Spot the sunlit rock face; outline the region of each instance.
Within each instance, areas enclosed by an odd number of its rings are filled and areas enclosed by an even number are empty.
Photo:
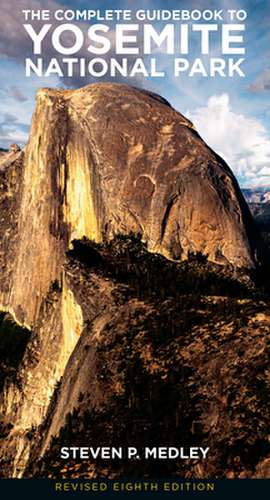
[[[215,262],[230,263],[238,267],[253,267],[253,251],[246,227],[249,215],[233,175],[223,161],[215,155],[200,138],[189,121],[166,104],[162,99],[127,86],[105,84],[89,86],[79,90],[62,94],[66,104],[68,119],[68,133],[66,145],[66,162],[67,174],[65,220],[71,229],[71,237],[80,237],[82,233],[98,241],[116,234],[133,232],[142,234],[150,251],[162,253],[169,258],[179,260],[187,258],[189,252],[202,252]],[[52,99],[57,99],[57,94],[53,93]],[[90,188],[85,190],[85,182]]]
[[[19,268],[29,269],[27,258],[33,258],[33,252],[39,253],[40,240],[45,242],[34,273],[40,277],[30,321],[35,317],[40,301],[52,280],[59,278],[59,264],[64,246],[86,235],[90,240],[101,241],[117,234],[140,233],[151,251],[161,253],[171,259],[180,260],[187,258],[189,252],[203,252],[213,262],[230,263],[237,267],[252,267],[254,263],[252,242],[247,230],[249,214],[236,182],[228,167],[207,146],[200,138],[189,121],[166,104],[162,99],[124,85],[100,84],[90,86],[74,91],[59,91],[46,89],[39,91],[30,138],[26,151],[23,204],[24,217],[21,221],[22,236]],[[18,303],[23,303],[21,287],[15,285],[16,293],[14,300]],[[30,274],[24,280],[27,291]],[[37,219],[29,215],[36,212],[39,207]]]
[[[1,169],[16,170],[14,165],[21,163],[15,172],[14,196],[8,191],[4,203],[11,205],[10,218],[17,219],[4,235],[5,243],[4,254],[10,256],[8,239],[15,240],[12,262],[7,262],[8,281],[0,291],[2,304],[12,309],[18,320],[31,327],[38,318],[42,301],[54,281],[60,281],[64,253],[71,241],[85,236],[94,241],[101,241],[117,234],[140,233],[150,251],[162,253],[170,259],[181,260],[187,258],[189,252],[202,252],[213,262],[230,263],[237,267],[252,267],[254,263],[254,251],[249,226],[249,213],[233,175],[225,164],[207,146],[200,138],[189,121],[174,110],[160,98],[124,85],[99,84],[72,91],[44,89],[39,91],[29,141],[24,153],[13,150],[1,157]],[[16,198],[12,205],[10,199]]]
[[[90,240],[101,241],[118,233],[140,233],[151,251],[161,253],[172,259],[186,259],[189,252],[203,252],[211,261],[232,264],[238,267],[252,267],[254,263],[250,237],[246,229],[248,212],[233,176],[226,165],[207,147],[194,130],[191,123],[161,100],[141,91],[122,85],[102,84],[93,85],[74,91],[62,91],[46,89],[39,90],[29,141],[25,151],[24,166],[21,181],[20,206],[17,229],[19,239],[16,245],[15,265],[6,302],[11,305],[19,319],[26,324],[32,325],[38,317],[41,303],[52,282],[61,278],[61,265],[65,250],[72,240],[87,236]]]
[[[24,151],[14,149],[0,155],[0,191],[1,220],[0,225],[0,309],[11,313],[17,323],[29,329],[31,337],[15,379],[6,379],[1,404],[4,425],[11,425],[10,435],[5,438],[1,454],[7,474],[20,475],[27,461],[30,443],[26,438],[27,432],[41,423],[44,417],[56,384],[62,375],[83,329],[85,317],[81,304],[70,288],[64,265],[65,253],[72,245],[72,241],[85,237],[96,242],[104,242],[119,234],[139,233],[150,252],[159,253],[172,260],[179,261],[187,259],[189,252],[206,254],[210,261],[240,267],[252,268],[255,264],[255,249],[250,228],[249,212],[231,172],[224,162],[211,151],[198,135],[189,121],[174,110],[160,97],[125,85],[99,84],[72,91],[43,89],[38,92],[29,141]],[[98,298],[92,301],[91,318],[104,306]]]

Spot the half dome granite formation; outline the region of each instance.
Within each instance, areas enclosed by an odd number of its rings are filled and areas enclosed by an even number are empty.
[[[84,389],[90,373],[95,379],[96,345],[105,334],[111,311],[116,323],[112,328],[122,331],[139,316],[151,317],[155,314],[145,299],[132,298],[123,306],[122,288],[112,279],[95,272],[88,274],[67,264],[67,252],[72,252],[75,242],[87,240],[101,246],[120,236],[140,238],[145,247],[145,252],[175,268],[195,254],[207,257],[213,265],[234,269],[255,269],[258,254],[251,215],[230,168],[202,140],[189,120],[176,111],[162,98],[149,92],[123,85],[105,83],[92,85],[76,90],[41,89],[38,93],[28,144],[22,152],[16,148],[0,156],[0,206],[1,210],[0,233],[0,310],[8,315],[23,329],[27,329],[31,334],[16,373],[5,378],[1,400],[2,424],[5,436],[0,454],[1,464],[7,475],[21,476],[29,459],[31,444],[29,437],[44,421],[57,384],[63,375],[65,388],[70,382],[66,371],[69,365],[76,380],[68,392],[76,395],[67,404],[65,392],[60,395],[60,413],[54,417],[42,444],[44,454],[54,430],[58,432],[64,421],[63,404],[70,413],[80,400],[80,379]],[[94,389],[91,384],[92,398],[106,400],[106,387],[98,382]],[[120,309],[114,294],[122,297]],[[122,310],[123,325],[120,324],[118,310]],[[89,342],[92,347],[86,357],[85,350]],[[75,352],[86,361],[81,363]],[[80,362],[84,375],[80,376]],[[119,379],[117,389],[122,390]]]

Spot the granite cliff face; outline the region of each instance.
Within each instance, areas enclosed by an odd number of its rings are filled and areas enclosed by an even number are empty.
[[[159,328],[153,320],[156,311],[161,317],[167,336],[181,327],[181,296],[193,292],[204,273],[215,292],[217,284],[208,268],[194,273],[185,268],[190,258],[199,255],[207,268],[206,255],[219,274],[229,267],[233,273],[255,268],[258,254],[252,218],[232,173],[227,166],[200,138],[189,121],[174,110],[161,97],[123,85],[99,84],[72,91],[44,89],[39,91],[29,141],[23,153],[15,148],[0,157],[0,204],[1,212],[0,235],[0,310],[15,321],[26,341],[20,349],[20,362],[10,370],[3,361],[2,375],[5,379],[1,398],[2,430],[3,437],[0,455],[3,474],[18,476],[38,458],[29,455],[33,435],[40,444],[44,456],[49,449],[51,437],[58,434],[68,414],[79,407],[84,392],[90,408],[109,411],[105,401],[111,401],[111,394],[126,395],[126,388],[132,381],[132,370],[127,367],[128,377],[120,380],[113,371],[122,371],[118,361],[113,365],[111,382],[101,383],[102,365],[110,354],[110,345],[103,358],[96,354],[97,344],[103,345],[111,316],[114,322],[110,329],[127,336],[132,324],[139,334],[147,317],[159,336]],[[138,263],[133,264],[129,253],[119,254],[128,267],[112,277],[111,258],[106,257],[111,242],[131,235],[136,235],[134,247],[141,238],[144,251],[142,259],[146,262],[138,283]],[[162,311],[170,297],[176,297],[175,320],[170,334],[166,329]],[[162,275],[165,266],[171,266],[165,285],[158,281],[156,290],[152,290],[156,275]],[[140,292],[145,278],[152,291]],[[242,295],[234,282],[229,293]],[[63,388],[56,393],[56,386],[63,375]],[[161,259],[152,272],[151,258]],[[147,361],[148,343],[141,346]],[[136,377],[140,377],[140,360],[136,364]],[[177,283],[177,288],[169,292],[171,282]],[[161,295],[165,304],[156,302],[157,295]],[[144,375],[154,369],[151,362]],[[41,439],[39,425],[45,425]],[[118,261],[116,257],[112,262],[115,271]],[[80,246],[85,239],[92,244]],[[57,400],[57,410],[50,407]],[[72,387],[67,386],[72,374]],[[204,294],[209,295],[204,282]],[[181,279],[175,279],[179,271]],[[131,396],[131,408],[135,399]]]
[[[228,168],[203,142],[193,128],[192,124],[160,99],[126,86],[110,85],[93,85],[73,92],[62,92],[45,90],[39,91],[28,153],[30,162],[39,163],[41,170],[48,159],[59,168],[53,168],[54,175],[52,193],[63,198],[63,222],[68,228],[68,241],[85,236],[98,242],[117,234],[140,233],[147,244],[149,250],[177,260],[187,258],[189,251],[206,253],[211,261],[224,263],[228,262],[239,267],[251,267],[254,262],[253,249],[248,227],[249,215],[235,180]],[[32,176],[33,165],[28,167]],[[56,232],[58,220],[56,216],[55,223]]]

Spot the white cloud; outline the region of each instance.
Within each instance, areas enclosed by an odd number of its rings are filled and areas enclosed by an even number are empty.
[[[192,111],[187,111],[186,115],[194,124],[199,133],[209,146],[215,150],[218,154],[224,158],[239,180],[241,185],[252,186],[261,186],[270,185],[270,140],[267,135],[267,131],[259,120],[231,111],[229,95],[225,93],[220,95],[214,95],[209,98],[206,106],[197,108]]]

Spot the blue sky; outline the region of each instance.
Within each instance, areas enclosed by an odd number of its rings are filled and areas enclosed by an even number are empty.
[[[245,9],[248,14],[245,35],[246,59],[244,64],[245,78],[237,77],[231,78],[195,76],[191,78],[184,74],[177,78],[167,69],[171,59],[160,48],[155,54],[159,66],[169,72],[165,78],[128,79],[127,83],[143,86],[164,96],[179,111],[191,119],[202,137],[228,162],[242,186],[270,186],[270,29],[270,2],[266,0],[173,0],[149,0],[139,1],[121,0],[112,2],[77,0],[10,0],[1,6],[2,29],[0,35],[0,94],[1,98],[0,117],[0,146],[5,147],[14,142],[23,145],[27,140],[36,91],[42,86],[63,87],[83,86],[94,81],[88,78],[60,79],[56,76],[44,78],[35,76],[25,77],[24,58],[31,55],[32,46],[29,38],[22,27],[23,21],[21,10],[25,8],[54,10],[58,8],[87,9],[164,9],[224,9]],[[200,57],[194,38],[188,58]],[[220,56],[220,43],[217,39],[212,48],[212,56]],[[54,56],[52,49],[47,42],[45,49],[47,59]],[[157,30],[162,26],[158,23],[153,23]],[[114,23],[109,26],[114,29]]]

